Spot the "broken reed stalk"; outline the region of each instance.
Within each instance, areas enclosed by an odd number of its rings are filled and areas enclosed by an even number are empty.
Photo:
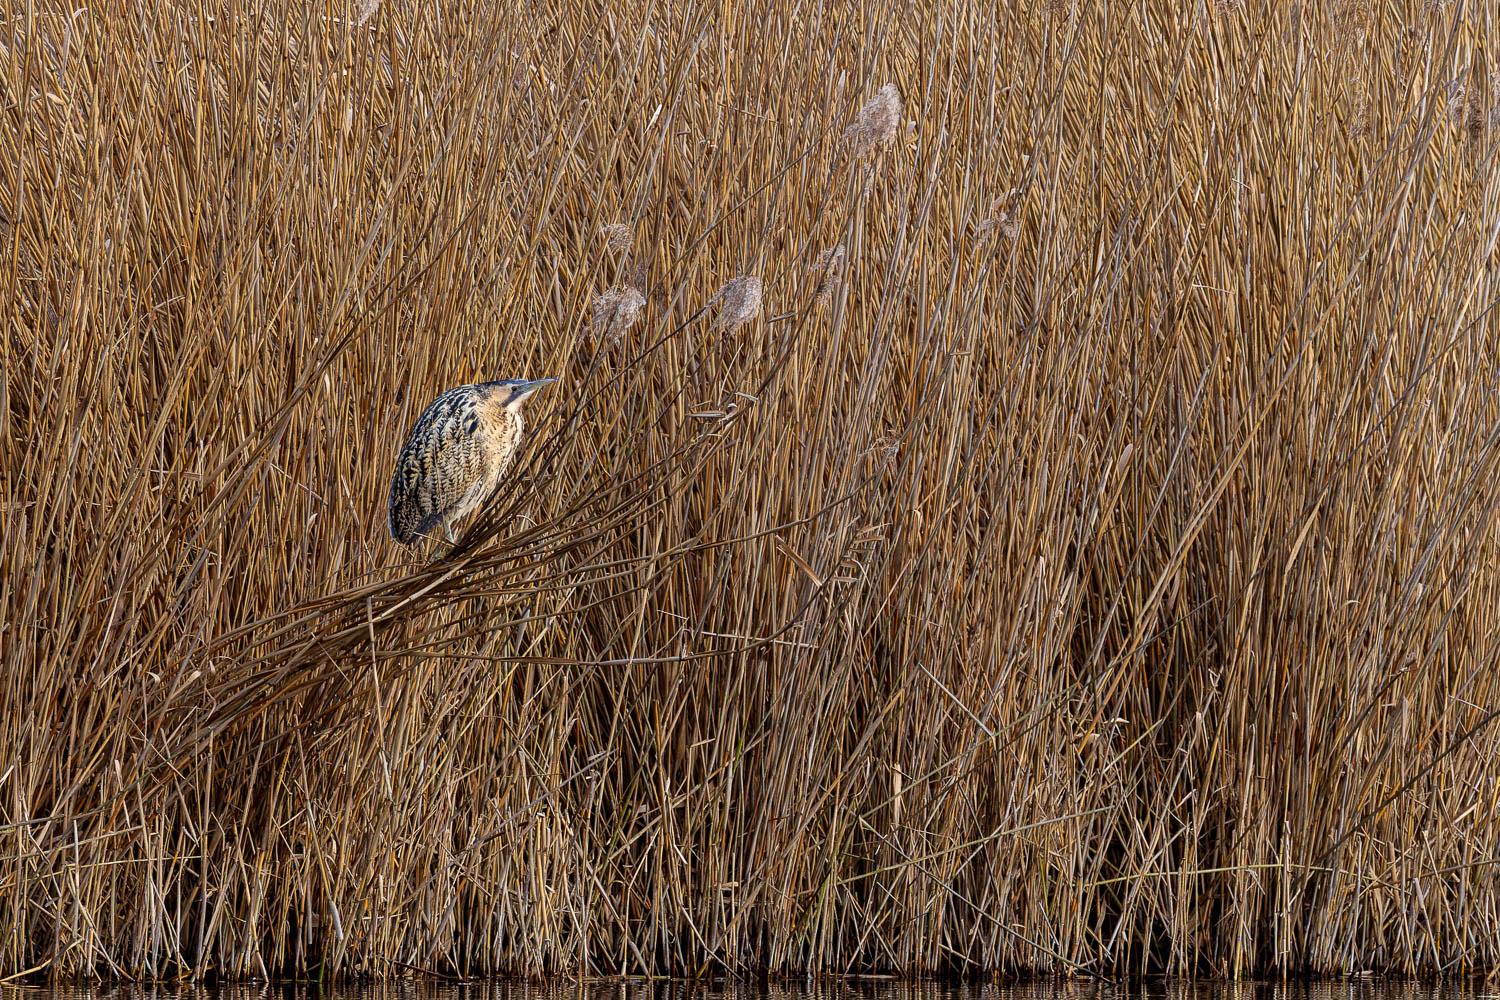
[[[278,5],[244,24],[124,9],[45,7],[3,40],[0,148],[0,666],[0,973],[340,975],[414,967],[464,973],[1015,969],[1226,973],[1495,967],[1497,640],[1496,149],[1481,31],[1446,6],[1406,0],[1351,25],[1318,7],[1139,5],[976,6],[939,42],[936,9],[883,7],[855,34],[775,0],[750,23],[687,8],[500,7],[487,19],[429,17],[418,4],[351,4],[358,29],[314,5]],[[560,375],[508,486],[465,530],[450,563],[417,564],[386,538],[381,504],[393,454],[421,406],[452,383],[519,373]],[[751,261],[773,300],[805,304],[836,280],[841,306],[778,316],[770,354],[691,324],[721,276]],[[607,227],[649,217],[632,246]],[[614,285],[628,308],[590,309]]]

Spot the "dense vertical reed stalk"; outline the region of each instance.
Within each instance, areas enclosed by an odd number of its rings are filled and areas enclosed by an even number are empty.
[[[908,5],[394,2],[31,5],[11,0],[0,40],[0,971],[124,976],[738,970],[1425,971],[1494,967],[1499,954],[1500,399],[1497,24],[1475,3],[917,3]],[[391,544],[383,508],[393,455],[420,408],[450,384],[555,375],[519,467],[445,562]]]

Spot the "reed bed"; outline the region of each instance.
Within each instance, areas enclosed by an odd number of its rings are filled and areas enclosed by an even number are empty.
[[[1500,563],[1499,92],[1495,11],[1471,2],[1168,2],[621,4],[590,0],[10,4],[0,37],[0,298],[4,332],[0,403],[0,976],[214,977],[669,973],[1446,973],[1492,969],[1500,958]],[[535,405],[521,464],[446,560],[390,542],[383,507],[394,453],[421,408],[445,387],[481,378],[559,376]]]

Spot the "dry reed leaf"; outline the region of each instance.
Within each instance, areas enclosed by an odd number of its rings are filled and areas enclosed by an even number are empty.
[[[645,303],[645,297],[637,288],[626,286],[616,286],[596,297],[592,304],[591,330],[595,338],[612,345],[617,342],[638,322]]]

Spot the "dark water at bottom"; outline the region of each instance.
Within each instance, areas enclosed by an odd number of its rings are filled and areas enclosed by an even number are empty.
[[[297,984],[250,984],[210,987],[175,985],[82,986],[70,984],[31,986],[0,986],[0,1000],[1500,1000],[1500,988],[1477,980],[1433,984],[1365,979],[1331,983],[1226,983],[1153,980],[1123,984],[1046,980],[1014,985],[969,985],[932,982],[904,982],[868,978],[789,985],[695,984],[641,980],[531,983],[502,980],[460,984],[424,979],[328,988]]]

